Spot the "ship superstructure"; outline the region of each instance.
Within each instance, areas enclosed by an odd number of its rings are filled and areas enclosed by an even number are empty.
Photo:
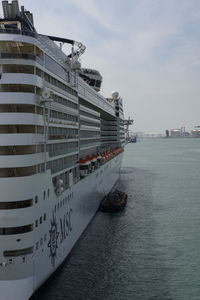
[[[23,7],[19,8],[18,1],[3,1],[4,18],[0,20],[0,180],[1,195],[0,204],[0,300],[27,300],[34,292],[55,270],[64,260],[96,212],[100,202],[104,195],[109,192],[118,179],[123,149],[125,143],[122,100],[117,92],[112,93],[112,97],[106,99],[99,94],[102,78],[98,71],[89,69],[82,69],[78,60],[79,56],[85,51],[85,46],[81,43],[63,38],[41,35],[36,32],[33,22],[33,15]],[[68,55],[63,53],[57,42],[72,44],[72,52]]]

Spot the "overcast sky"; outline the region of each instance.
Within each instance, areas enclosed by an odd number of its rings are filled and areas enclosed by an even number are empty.
[[[56,0],[20,0],[20,4],[33,12],[36,30],[40,33],[55,35],[73,39],[82,42],[87,48],[85,53],[81,58],[82,66],[97,69],[101,72],[103,79],[103,84],[101,93],[105,96],[109,96],[113,90],[117,90],[123,99],[125,115],[133,117],[135,121],[134,130],[152,133],[164,133],[165,129],[179,128],[184,125],[189,131],[196,125],[200,125],[200,6],[200,0]]]

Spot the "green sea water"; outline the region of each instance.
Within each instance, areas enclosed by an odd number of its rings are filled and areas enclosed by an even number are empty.
[[[152,211],[152,217],[155,222],[154,231],[158,251],[163,257],[166,269],[170,299],[186,299],[195,300],[200,299],[200,139],[150,139],[146,140],[142,140],[136,144],[128,144],[123,162],[123,167],[133,167],[138,169],[151,171],[156,177],[152,186],[152,199],[154,207],[158,207],[157,210]]]

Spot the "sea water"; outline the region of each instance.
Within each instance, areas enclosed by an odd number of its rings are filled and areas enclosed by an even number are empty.
[[[147,139],[126,146],[122,165],[121,175],[117,187],[128,194],[128,202],[124,211],[114,214],[98,212],[88,229],[69,258],[35,295],[33,299],[44,300],[129,300],[168,300],[200,300],[200,139],[164,139]]]

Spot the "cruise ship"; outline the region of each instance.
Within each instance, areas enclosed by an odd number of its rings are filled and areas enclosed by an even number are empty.
[[[82,68],[79,59],[86,49],[82,43],[70,39],[39,34],[35,29],[32,13],[19,6],[18,1],[2,1],[4,17],[0,19],[0,186],[1,193],[0,200],[0,300],[27,300],[48,278],[63,262],[97,211],[101,200],[112,188],[119,178],[121,161],[125,142],[123,108],[122,100],[118,92],[113,92],[109,98],[104,98],[100,93],[102,78],[101,74],[95,69]],[[62,48],[63,43],[68,43],[70,49],[69,53],[63,53]]]

